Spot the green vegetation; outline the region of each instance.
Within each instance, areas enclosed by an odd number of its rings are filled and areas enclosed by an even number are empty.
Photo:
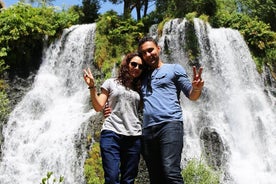
[[[48,172],[46,176],[46,177],[43,178],[40,184],[55,184],[62,183],[64,181],[64,177],[60,176],[57,180],[57,178],[52,178],[53,172]]]
[[[211,169],[208,165],[204,164],[202,160],[201,160],[194,159],[190,160],[185,168],[182,172],[182,175],[186,184],[219,184],[220,182],[220,176],[218,172]]]
[[[9,100],[4,89],[8,86],[4,83],[3,76],[6,71],[11,79],[15,75],[23,77],[27,77],[30,71],[39,68],[43,47],[45,43],[49,43],[58,37],[62,33],[63,29],[71,26],[77,23],[78,15],[71,12],[62,11],[57,13],[54,7],[43,6],[38,8],[35,8],[29,5],[23,3],[19,3],[6,9],[1,9],[0,14],[0,97],[1,101],[0,110],[0,119],[3,120],[9,112]]]
[[[109,11],[100,17],[97,23],[96,42],[95,60],[97,65],[105,75],[106,79],[111,76],[111,72],[114,66],[120,64],[123,55],[136,50],[137,45],[137,41],[143,34],[139,31],[144,24],[137,22],[133,18],[126,19],[122,19],[117,13],[113,11]]]
[[[87,184],[100,184],[104,183],[104,175],[100,153],[100,149],[99,142],[98,144],[97,142],[93,144],[90,151],[89,152],[89,158],[85,161],[84,170],[85,170],[84,173],[86,178]]]
[[[22,77],[28,76],[30,71],[39,67],[42,54],[42,50],[45,42],[50,42],[57,38],[62,33],[63,29],[71,26],[77,23],[78,15],[73,13],[64,11],[58,12],[55,11],[54,7],[46,7],[46,6],[35,8],[29,5],[21,3],[18,4],[9,8],[1,10],[0,17],[0,49],[1,47],[0,56],[0,61],[5,61],[5,64],[10,66],[9,71],[9,75],[18,75]]]
[[[0,107],[0,122],[4,122],[4,121],[8,115],[10,111],[9,104],[9,100],[5,91],[4,90],[0,90],[0,102],[1,100]]]
[[[196,13],[194,12],[192,13],[187,14],[186,19],[188,20],[186,33],[185,42],[186,42],[185,46],[185,50],[188,55],[189,60],[189,64],[192,66],[193,65],[198,65],[199,63],[198,58],[200,54],[199,46],[198,41],[198,39],[195,33],[194,25],[193,20],[193,19],[196,15]]]
[[[197,39],[194,33],[193,22],[193,18],[198,17],[205,21],[210,23],[213,28],[226,27],[238,30],[243,36],[250,49],[259,71],[262,72],[263,65],[269,66],[271,70],[275,72],[276,58],[276,36],[275,15],[276,5],[272,0],[268,0],[264,3],[252,0],[197,0],[193,1],[185,0],[155,0],[156,6],[156,10],[149,14],[137,15],[137,20],[130,18],[129,13],[134,5],[128,4],[122,16],[113,11],[107,12],[101,15],[98,14],[99,6],[99,1],[95,0],[83,0],[83,6],[73,6],[67,10],[58,10],[48,4],[53,0],[44,1],[38,0],[42,2],[38,8],[24,3],[19,3],[6,9],[1,9],[0,14],[0,122],[6,118],[10,111],[9,106],[9,100],[5,90],[8,86],[4,82],[4,74],[7,73],[11,79],[15,75],[22,77],[27,77],[31,71],[35,70],[39,67],[42,54],[43,47],[48,44],[59,38],[63,30],[75,24],[90,23],[97,22],[95,60],[95,64],[101,71],[105,78],[111,77],[114,66],[119,65],[124,54],[137,50],[137,40],[147,33],[151,25],[158,24],[158,36],[162,35],[162,30],[165,23],[171,19],[176,17],[181,18],[185,17],[188,21],[188,31],[186,37],[186,42],[183,48],[188,53],[189,61],[193,64],[199,63],[198,56],[199,52]],[[214,184],[219,183],[219,175],[200,161],[195,160],[191,160],[183,172],[186,183]],[[89,153],[89,157],[85,164],[85,174],[88,184],[94,184],[103,183],[103,173],[99,148],[99,144],[96,141],[93,145]],[[138,10],[149,8],[147,2],[153,2],[153,0],[147,1],[138,1],[144,3],[135,5]],[[51,172],[42,180],[42,184],[50,181],[52,173]],[[62,182],[63,180],[55,180],[52,182]],[[116,0],[111,2],[115,3],[120,2]],[[169,50],[165,50],[169,55]]]

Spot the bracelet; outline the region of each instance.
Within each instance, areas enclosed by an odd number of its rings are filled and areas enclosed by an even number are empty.
[[[90,90],[96,87],[94,86],[89,86],[88,89],[90,89]]]
[[[193,91],[201,91],[201,89],[193,89]]]

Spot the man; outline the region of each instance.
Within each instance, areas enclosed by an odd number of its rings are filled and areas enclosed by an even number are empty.
[[[183,143],[183,124],[182,111],[179,99],[181,90],[189,100],[196,100],[200,97],[204,82],[201,77],[201,75],[203,68],[199,68],[198,75],[194,66],[193,71],[194,75],[192,83],[188,78],[187,74],[182,66],[178,64],[167,64],[162,62],[160,58],[160,53],[161,49],[153,38],[149,37],[145,37],[139,41],[138,51],[149,68],[149,70],[145,75],[142,84],[141,91],[144,104],[143,115],[143,128],[142,133],[143,149],[142,154],[145,160],[149,172],[150,182],[152,184],[184,184],[180,166]]]

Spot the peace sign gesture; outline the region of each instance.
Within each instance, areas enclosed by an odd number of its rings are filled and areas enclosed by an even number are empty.
[[[86,71],[86,69],[82,70],[84,71],[84,76],[83,76],[85,81],[90,88],[94,88],[95,84],[95,81],[90,69],[89,67]]]
[[[194,72],[192,84],[193,88],[193,90],[202,90],[204,83],[204,82],[201,77],[201,76],[203,69],[204,68],[200,67],[197,74],[196,68],[197,67],[193,66],[193,74]]]
[[[193,80],[192,82],[193,90],[199,90],[201,91],[204,85],[204,81],[202,80],[201,76],[203,69],[204,68],[200,67],[197,74],[197,71],[195,66],[193,66]]]

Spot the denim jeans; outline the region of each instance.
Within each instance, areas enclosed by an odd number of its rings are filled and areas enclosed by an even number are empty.
[[[137,176],[141,150],[141,136],[127,136],[116,134],[115,132],[107,130],[102,130],[100,140],[100,145],[102,160],[103,169],[104,169],[105,184],[134,184],[135,177]]]
[[[142,154],[146,163],[149,172],[150,182],[152,184],[183,184],[184,182],[181,173],[181,169],[180,164],[183,145],[183,134],[184,136],[183,127],[183,122],[167,122],[169,123],[164,123],[143,129],[142,142]]]

